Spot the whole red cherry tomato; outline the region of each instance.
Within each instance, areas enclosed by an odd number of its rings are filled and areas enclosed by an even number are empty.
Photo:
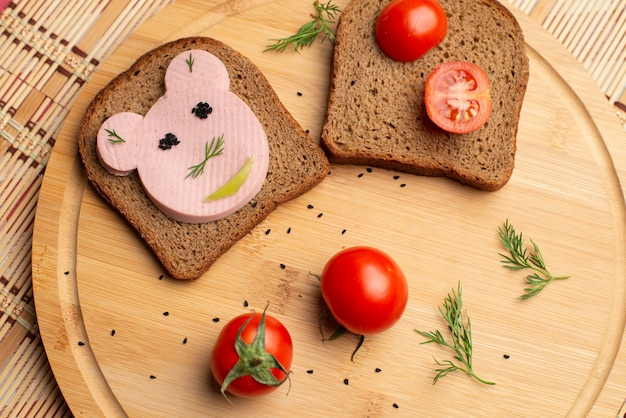
[[[241,315],[229,321],[220,332],[212,352],[211,361],[211,368],[213,376],[221,386],[222,393],[226,396],[225,391],[240,397],[253,397],[262,395],[272,392],[281,384],[289,378],[291,364],[293,355],[293,346],[291,337],[285,326],[278,320],[264,313],[262,314],[250,313]]]
[[[487,76],[481,68],[475,64],[463,61],[450,61],[440,65],[429,75],[425,87],[425,104],[428,115],[433,122],[446,131],[454,133],[466,133],[474,131],[485,124],[492,112],[492,105],[489,90],[489,81]]]
[[[406,62],[413,61],[421,57],[444,39],[447,32],[447,18],[444,10],[436,0],[394,0],[385,7],[377,18],[375,29],[376,38],[380,47],[386,55],[395,60]]]
[[[405,276],[394,260],[385,253],[374,248],[361,246],[349,248],[338,253],[327,262],[320,279],[321,293],[326,304],[334,319],[347,330],[360,335],[369,335],[381,332],[389,328],[399,320],[405,309],[408,299],[408,286]]]

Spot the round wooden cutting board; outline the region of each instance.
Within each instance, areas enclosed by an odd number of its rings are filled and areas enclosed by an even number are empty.
[[[311,17],[311,0],[204,1],[182,0],[165,9],[144,25],[110,58],[85,89],[67,119],[50,160],[40,194],[33,243],[33,281],[39,325],[50,363],[65,397],[75,416],[143,417],[258,416],[615,416],[626,395],[626,388],[609,373],[626,360],[619,351],[626,318],[626,212],[621,181],[626,183],[626,139],[599,89],[572,56],[544,30],[520,12],[513,10],[525,32],[531,72],[518,133],[516,167],[511,181],[498,192],[482,192],[443,178],[428,178],[357,166],[332,166],[330,176],[310,192],[280,207],[230,250],[199,281],[181,282],[165,278],[163,269],[131,227],[88,185],[74,138],[83,112],[92,97],[113,77],[128,67],[138,56],[169,39],[198,34],[222,40],[255,62],[267,77],[288,109],[314,139],[318,141],[325,111],[332,47],[327,41],[297,53],[263,53],[269,38],[288,36]],[[317,319],[323,308],[316,275],[335,252],[354,245],[370,245],[388,252],[404,270],[410,285],[409,305],[402,319],[390,330],[368,338],[352,362],[349,358],[359,338],[349,334],[338,340],[322,342]],[[290,385],[259,399],[224,398],[209,374],[210,349],[223,325],[234,316],[253,310],[261,312],[269,301],[268,313],[280,319],[291,331],[295,352]],[[457,371],[434,383],[435,359],[452,359],[453,353],[435,344],[419,345],[425,340],[414,329],[448,332],[437,308],[460,282],[465,309],[472,321],[475,372],[496,385],[486,386]],[[507,220],[540,247],[550,270],[571,277],[553,284],[531,300],[521,301],[524,273],[502,268],[498,228]],[[348,0],[335,2],[343,8]]]

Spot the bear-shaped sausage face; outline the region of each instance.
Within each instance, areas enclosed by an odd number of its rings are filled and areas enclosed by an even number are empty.
[[[171,61],[165,76],[165,93],[144,116],[129,112],[115,114],[104,122],[97,135],[97,150],[101,163],[111,174],[123,176],[136,170],[147,194],[157,207],[173,219],[183,222],[210,222],[226,216],[238,210],[256,195],[264,183],[269,163],[269,148],[264,128],[247,104],[229,90],[230,81],[227,69],[217,57],[203,50],[191,50],[180,54]]]

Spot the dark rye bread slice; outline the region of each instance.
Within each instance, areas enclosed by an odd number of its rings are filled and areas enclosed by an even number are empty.
[[[513,172],[519,117],[529,75],[529,67],[522,30],[513,15],[496,0],[438,0],[448,16],[448,32],[442,43],[414,62],[404,63],[390,59],[378,47],[374,32],[376,17],[391,0],[352,0],[341,14],[337,29],[328,106],[321,144],[332,163],[371,165],[425,176],[446,176],[483,190],[497,190],[507,183]],[[468,134],[451,134],[440,129],[430,121],[425,110],[423,98],[426,79],[437,65],[454,59],[474,62],[484,69],[489,79],[493,110],[491,117],[481,129]]]
[[[173,41],[143,55],[127,70],[114,79],[98,93],[87,109],[81,124],[78,136],[79,151],[89,179],[103,198],[122,214],[146,242],[172,277],[179,279],[195,279],[201,276],[222,254],[263,220],[279,205],[309,190],[325,178],[329,171],[328,160],[319,146],[313,142],[283,105],[260,70],[249,60],[223,43],[209,38],[194,37]],[[214,222],[193,224],[177,222],[160,211],[145,194],[136,172],[124,177],[112,176],[99,162],[96,151],[96,135],[104,120],[116,113],[126,111],[145,114],[164,92],[164,75],[170,61],[178,54],[188,49],[204,49],[221,59],[228,70],[231,82],[230,89],[249,105],[264,127],[269,141],[270,159],[267,177],[259,193],[246,205],[235,213]]]

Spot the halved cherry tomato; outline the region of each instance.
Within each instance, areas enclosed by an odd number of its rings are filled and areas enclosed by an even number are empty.
[[[391,58],[399,61],[408,62],[413,61],[421,57],[432,48],[437,45],[444,39],[447,32],[447,18],[444,10],[436,0],[394,0],[385,7],[377,18],[375,27],[376,39],[383,52]]]
[[[273,391],[288,378],[293,355],[293,346],[291,337],[285,326],[279,321],[273,317],[266,315],[264,310],[263,314],[250,313],[241,315],[229,321],[220,332],[211,355],[211,368],[213,376],[222,387],[222,393],[226,396],[225,391],[241,397],[253,397],[263,395]]]
[[[320,279],[321,292],[324,300],[333,318],[347,330],[359,335],[369,335],[381,332],[393,326],[401,317],[405,309],[408,299],[408,286],[405,276],[396,262],[387,254],[379,250],[369,247],[360,246],[349,248],[338,253],[327,262]]]
[[[441,64],[429,75],[425,87],[425,104],[428,115],[433,122],[446,131],[454,133],[467,133],[476,130],[485,124],[492,112],[492,106],[489,89],[489,81],[484,71],[478,66],[472,63],[463,61],[452,61]]]

